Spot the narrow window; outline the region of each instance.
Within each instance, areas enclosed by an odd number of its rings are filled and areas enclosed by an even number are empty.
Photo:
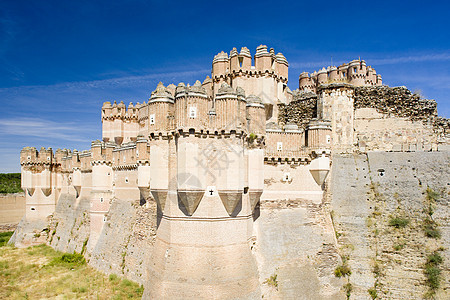
[[[282,142],[277,142],[277,151],[282,151]]]
[[[151,114],[149,117],[149,123],[150,125],[154,125],[155,123],[155,114]]]
[[[189,118],[194,119],[196,118],[197,114],[197,108],[195,107],[190,107],[189,114]]]
[[[331,136],[330,135],[326,135],[326,143],[329,144],[331,143]]]
[[[239,65],[240,68],[242,68],[243,62],[243,57],[238,57]]]

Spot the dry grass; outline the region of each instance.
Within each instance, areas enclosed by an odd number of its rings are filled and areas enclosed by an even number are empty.
[[[56,251],[45,245],[20,249],[8,246],[0,247],[0,299],[39,299],[46,298],[69,299],[142,299],[143,288],[136,283],[116,276],[107,276],[93,269],[83,262],[72,263],[62,260],[63,253]]]

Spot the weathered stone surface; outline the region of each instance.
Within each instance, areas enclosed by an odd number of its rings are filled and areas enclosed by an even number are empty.
[[[279,123],[284,124],[292,123],[296,124],[300,128],[305,129],[310,120],[317,117],[317,104],[318,96],[313,93],[306,93],[295,90],[293,93],[293,100],[287,105],[283,104],[279,104],[279,115],[278,119]]]
[[[449,279],[449,244],[450,240],[448,198],[448,181],[450,177],[449,152],[411,153],[394,153],[370,152],[366,155],[337,155],[333,156],[332,187],[332,206],[334,214],[334,222],[341,254],[349,257],[348,263],[351,269],[350,283],[353,285],[352,298],[359,299],[368,298],[368,289],[376,286],[378,297],[385,299],[422,299],[428,290],[424,273],[424,267],[426,256],[443,246],[444,263],[441,267],[442,273],[441,289],[437,292],[436,299],[448,299]],[[442,234],[442,239],[434,239],[424,236],[423,223],[427,216],[426,190],[428,186],[440,195],[434,206],[433,218],[437,223]],[[409,219],[409,224],[404,228],[389,227],[389,219],[399,217]]]

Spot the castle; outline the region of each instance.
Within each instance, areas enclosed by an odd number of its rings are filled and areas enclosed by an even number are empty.
[[[250,246],[255,239],[255,224],[262,209],[260,204],[282,202],[321,204],[327,188],[327,177],[330,171],[333,153],[355,153],[369,151],[391,151],[396,152],[437,151],[448,146],[448,129],[436,127],[437,114],[435,101],[425,101],[403,88],[389,88],[382,86],[382,77],[362,60],[355,60],[337,67],[331,66],[310,74],[302,72],[299,77],[299,90],[291,91],[288,87],[288,62],[282,54],[261,44],[253,57],[247,48],[218,53],[213,59],[211,76],[190,86],[182,83],[165,86],[160,82],[147,102],[131,104],[105,102],[101,108],[102,140],[93,141],[90,150],[81,151],[24,148],[21,152],[22,186],[26,194],[26,221],[45,220],[54,213],[62,195],[89,200],[89,228],[87,254],[95,252],[107,223],[116,221],[108,217],[112,203],[117,199],[128,201],[139,200],[142,206],[156,201],[156,237],[147,266],[145,297],[150,299],[199,298],[231,299],[238,298],[256,299],[261,297],[261,282],[258,267]],[[376,91],[380,104],[371,99],[372,91]],[[405,102],[412,104],[405,112]],[[399,104],[392,98],[405,100]]]

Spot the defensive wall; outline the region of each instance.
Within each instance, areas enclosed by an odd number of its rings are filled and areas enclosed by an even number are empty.
[[[126,105],[122,102],[105,102],[101,110],[102,140],[93,141],[88,151],[24,148],[21,152],[22,184],[26,197],[26,213],[12,239],[17,246],[46,242],[58,250],[83,253],[91,265],[107,273],[119,274],[145,284],[145,299],[184,299],[188,298],[245,299],[344,299],[349,282],[354,288],[352,299],[367,299],[371,288],[389,299],[420,298],[426,291],[423,275],[417,276],[426,254],[448,244],[446,204],[448,169],[448,120],[437,117],[435,101],[422,99],[405,89],[381,86],[381,77],[361,60],[323,70],[310,76],[300,75],[299,89],[292,92],[287,88],[288,64],[283,55],[260,45],[253,58],[247,48],[220,53],[214,57],[211,76],[192,85],[158,85],[146,102]],[[426,185],[438,191],[441,198],[436,205],[436,221],[442,225],[442,240],[428,240],[420,230],[424,196],[416,191],[427,191]],[[414,219],[410,232],[388,232],[388,215],[401,214]],[[402,266],[393,265],[390,244],[394,238],[410,237],[413,231],[416,240],[405,242],[405,251],[394,254]],[[385,232],[388,243],[373,234],[373,228],[365,222],[372,217]],[[335,276],[335,269],[344,264],[351,266],[352,274],[344,279]],[[385,269],[378,275],[371,271],[373,259]],[[400,276],[406,288],[388,282]],[[437,296],[445,295],[448,285],[446,280]],[[423,252],[416,250],[422,242],[427,245]],[[444,267],[448,265],[448,253],[446,249]],[[374,244],[384,252],[373,251]]]

